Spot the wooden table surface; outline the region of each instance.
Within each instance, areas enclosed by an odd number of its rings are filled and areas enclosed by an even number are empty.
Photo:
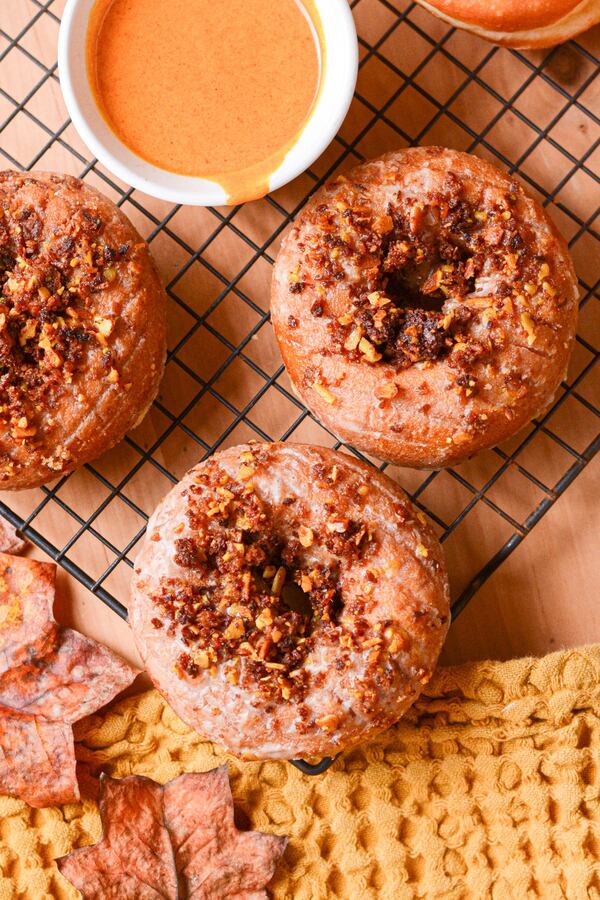
[[[425,12],[399,1],[359,0],[353,6],[361,41],[362,62],[357,96],[338,140],[312,168],[317,177],[410,141],[472,150],[501,164],[514,163],[528,190],[540,199],[552,194],[549,211],[567,238],[573,240],[572,250],[586,297],[579,332],[586,342],[578,345],[564,389],[579,377],[576,396],[567,397],[546,423],[554,436],[538,432],[482,498],[475,494],[504,461],[492,451],[450,473],[443,473],[418,498],[437,518],[441,536],[469,502],[473,508],[447,536],[445,545],[455,598],[512,532],[498,508],[520,525],[545,496],[525,470],[551,488],[575,460],[560,441],[582,454],[599,430],[590,404],[600,404],[597,371],[590,368],[600,343],[599,299],[590,292],[600,275],[596,219],[600,153],[587,154],[600,132],[588,112],[600,113],[599,81],[592,80],[600,45],[598,29],[556,52],[514,54],[448,28]],[[147,461],[127,484],[113,490],[173,421],[177,422],[152,457],[177,478],[203,454],[193,433],[212,446],[232,421],[230,408],[241,409],[265,383],[241,358],[231,358],[216,383],[217,395],[205,392],[181,429],[180,414],[194,391],[193,380],[178,363],[181,359],[203,380],[209,379],[230,353],[222,339],[237,347],[268,308],[269,260],[251,248],[261,247],[271,258],[276,254],[284,211],[292,211],[314,183],[307,174],[276,194],[277,208],[265,201],[246,205],[210,242],[199,260],[191,255],[220,223],[219,212],[172,208],[135,191],[122,206],[151,244],[166,282],[170,283],[170,347],[177,345],[220,293],[224,300],[170,363],[157,407],[126,443],[60,485],[56,496],[36,516],[33,525],[59,549],[75,537],[67,555],[96,579],[144,524],[130,504],[147,514],[169,487],[169,480]],[[452,627],[443,658],[447,662],[543,653],[564,646],[600,641],[598,542],[600,531],[600,469],[596,458],[481,588]],[[0,124],[0,164],[83,174],[89,155],[67,118],[55,71],[58,19],[65,3],[54,0],[43,13],[33,0],[0,0]],[[62,569],[58,581],[57,616],[135,660],[136,656],[127,625]],[[254,424],[277,439],[299,413],[282,392],[270,387],[254,410],[234,423],[227,444],[253,437]],[[281,362],[267,319],[243,352],[270,377]],[[13,510],[27,517],[45,497],[40,490],[0,496]],[[124,187],[98,164],[84,177],[118,202]],[[126,605],[130,567],[121,560],[106,580],[105,586]],[[332,436],[306,418],[291,439],[333,444]],[[391,473],[410,491],[423,486],[424,473],[404,470]],[[96,533],[110,542],[112,550],[90,533],[77,537],[78,522],[64,505],[85,521],[91,516]],[[245,264],[249,268],[236,291],[227,286]],[[509,454],[521,444],[523,434],[501,449]],[[169,216],[168,227],[157,232],[155,222]],[[385,106],[385,117],[373,121],[373,111]],[[277,379],[284,392],[288,384],[283,374]],[[573,165],[585,155],[584,170]],[[485,141],[473,138],[485,129]],[[432,41],[443,42],[434,54]]]

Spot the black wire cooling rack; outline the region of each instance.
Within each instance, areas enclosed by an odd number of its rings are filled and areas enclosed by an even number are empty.
[[[590,34],[550,51],[527,53],[497,48],[443,24],[409,1],[353,0],[361,53],[358,88],[348,117],[335,141],[314,167],[292,185],[256,203],[229,209],[191,210],[154,201],[118,181],[89,155],[74,131],[60,98],[55,46],[64,0],[0,0],[0,160],[6,168],[67,170],[98,186],[125,210],[151,244],[167,282],[171,328],[166,381],[147,422],[105,458],[38,491],[0,495],[0,512],[46,553],[121,617],[126,618],[126,585],[137,545],[155,501],[194,463],[223,446],[245,440],[304,440],[340,446],[312,417],[292,393],[273,340],[268,317],[269,275],[280,235],[313,191],[341,168],[394,147],[438,143],[481,154],[517,175],[549,211],[567,238],[580,275],[582,313],[573,364],[553,406],[514,440],[456,469],[428,473],[388,468],[431,520],[450,557],[462,555],[453,586],[453,616],[457,615],[588,465],[599,448],[598,359],[600,127],[599,65],[600,37]],[[315,768],[302,763],[303,771],[323,771],[329,760]]]

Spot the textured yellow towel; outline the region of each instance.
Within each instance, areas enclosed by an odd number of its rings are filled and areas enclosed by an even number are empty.
[[[484,662],[439,671],[422,698],[403,722],[370,745],[344,755],[326,775],[310,779],[285,763],[239,763],[189,731],[154,690],[122,702],[106,713],[78,724],[78,757],[96,773],[103,769],[118,778],[136,772],[163,782],[185,771],[202,771],[228,761],[235,803],[246,813],[254,828],[292,836],[273,885],[273,897],[315,900],[324,898],[400,900],[404,898],[521,900],[536,897],[584,900],[600,896],[600,645],[505,663]],[[0,900],[11,898],[76,898],[79,894],[58,874],[52,859],[101,837],[96,806],[91,800],[59,809],[33,810],[18,801],[2,797],[0,803]]]

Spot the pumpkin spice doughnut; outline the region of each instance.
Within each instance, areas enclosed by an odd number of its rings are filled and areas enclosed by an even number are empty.
[[[227,449],[192,469],[162,502],[152,516],[136,562],[129,615],[136,643],[152,680],[183,721],[242,758],[288,758],[333,755],[390,726],[402,716],[430,678],[449,624],[449,592],[441,548],[424,520],[395,482],[370,466],[329,449],[297,445],[255,444]]]
[[[578,286],[566,244],[543,209],[512,178],[475,156],[433,146],[395,152],[360,166],[316,192],[285,237],[273,272],[272,321],[289,377],[302,400],[336,435],[366,452],[401,465],[431,467],[451,465],[510,437],[550,404],[565,373],[575,334]]]
[[[46,173],[0,172],[0,489],[30,488],[51,480],[96,457],[113,446],[141,420],[156,394],[163,370],[166,345],[166,297],[149,249],[123,213],[109,200],[74,177]]]

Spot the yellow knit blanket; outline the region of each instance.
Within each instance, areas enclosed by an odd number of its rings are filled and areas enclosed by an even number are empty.
[[[256,829],[292,836],[272,886],[275,899],[401,900],[405,898],[521,900],[536,897],[580,899],[600,898],[600,645],[557,653],[539,660],[525,659],[503,663],[487,662],[440,670],[415,708],[398,725],[369,745],[342,756],[326,775],[310,778],[283,762],[241,763],[204,741],[181,722],[154,690],[116,704],[108,713],[85,720],[77,726],[78,757],[96,773],[102,769],[119,778],[136,772],[164,782],[183,772],[208,770],[224,761],[228,762],[234,798]],[[57,871],[52,859],[100,838],[100,823],[94,801],[37,811],[16,800],[0,796],[0,900],[79,897]]]

